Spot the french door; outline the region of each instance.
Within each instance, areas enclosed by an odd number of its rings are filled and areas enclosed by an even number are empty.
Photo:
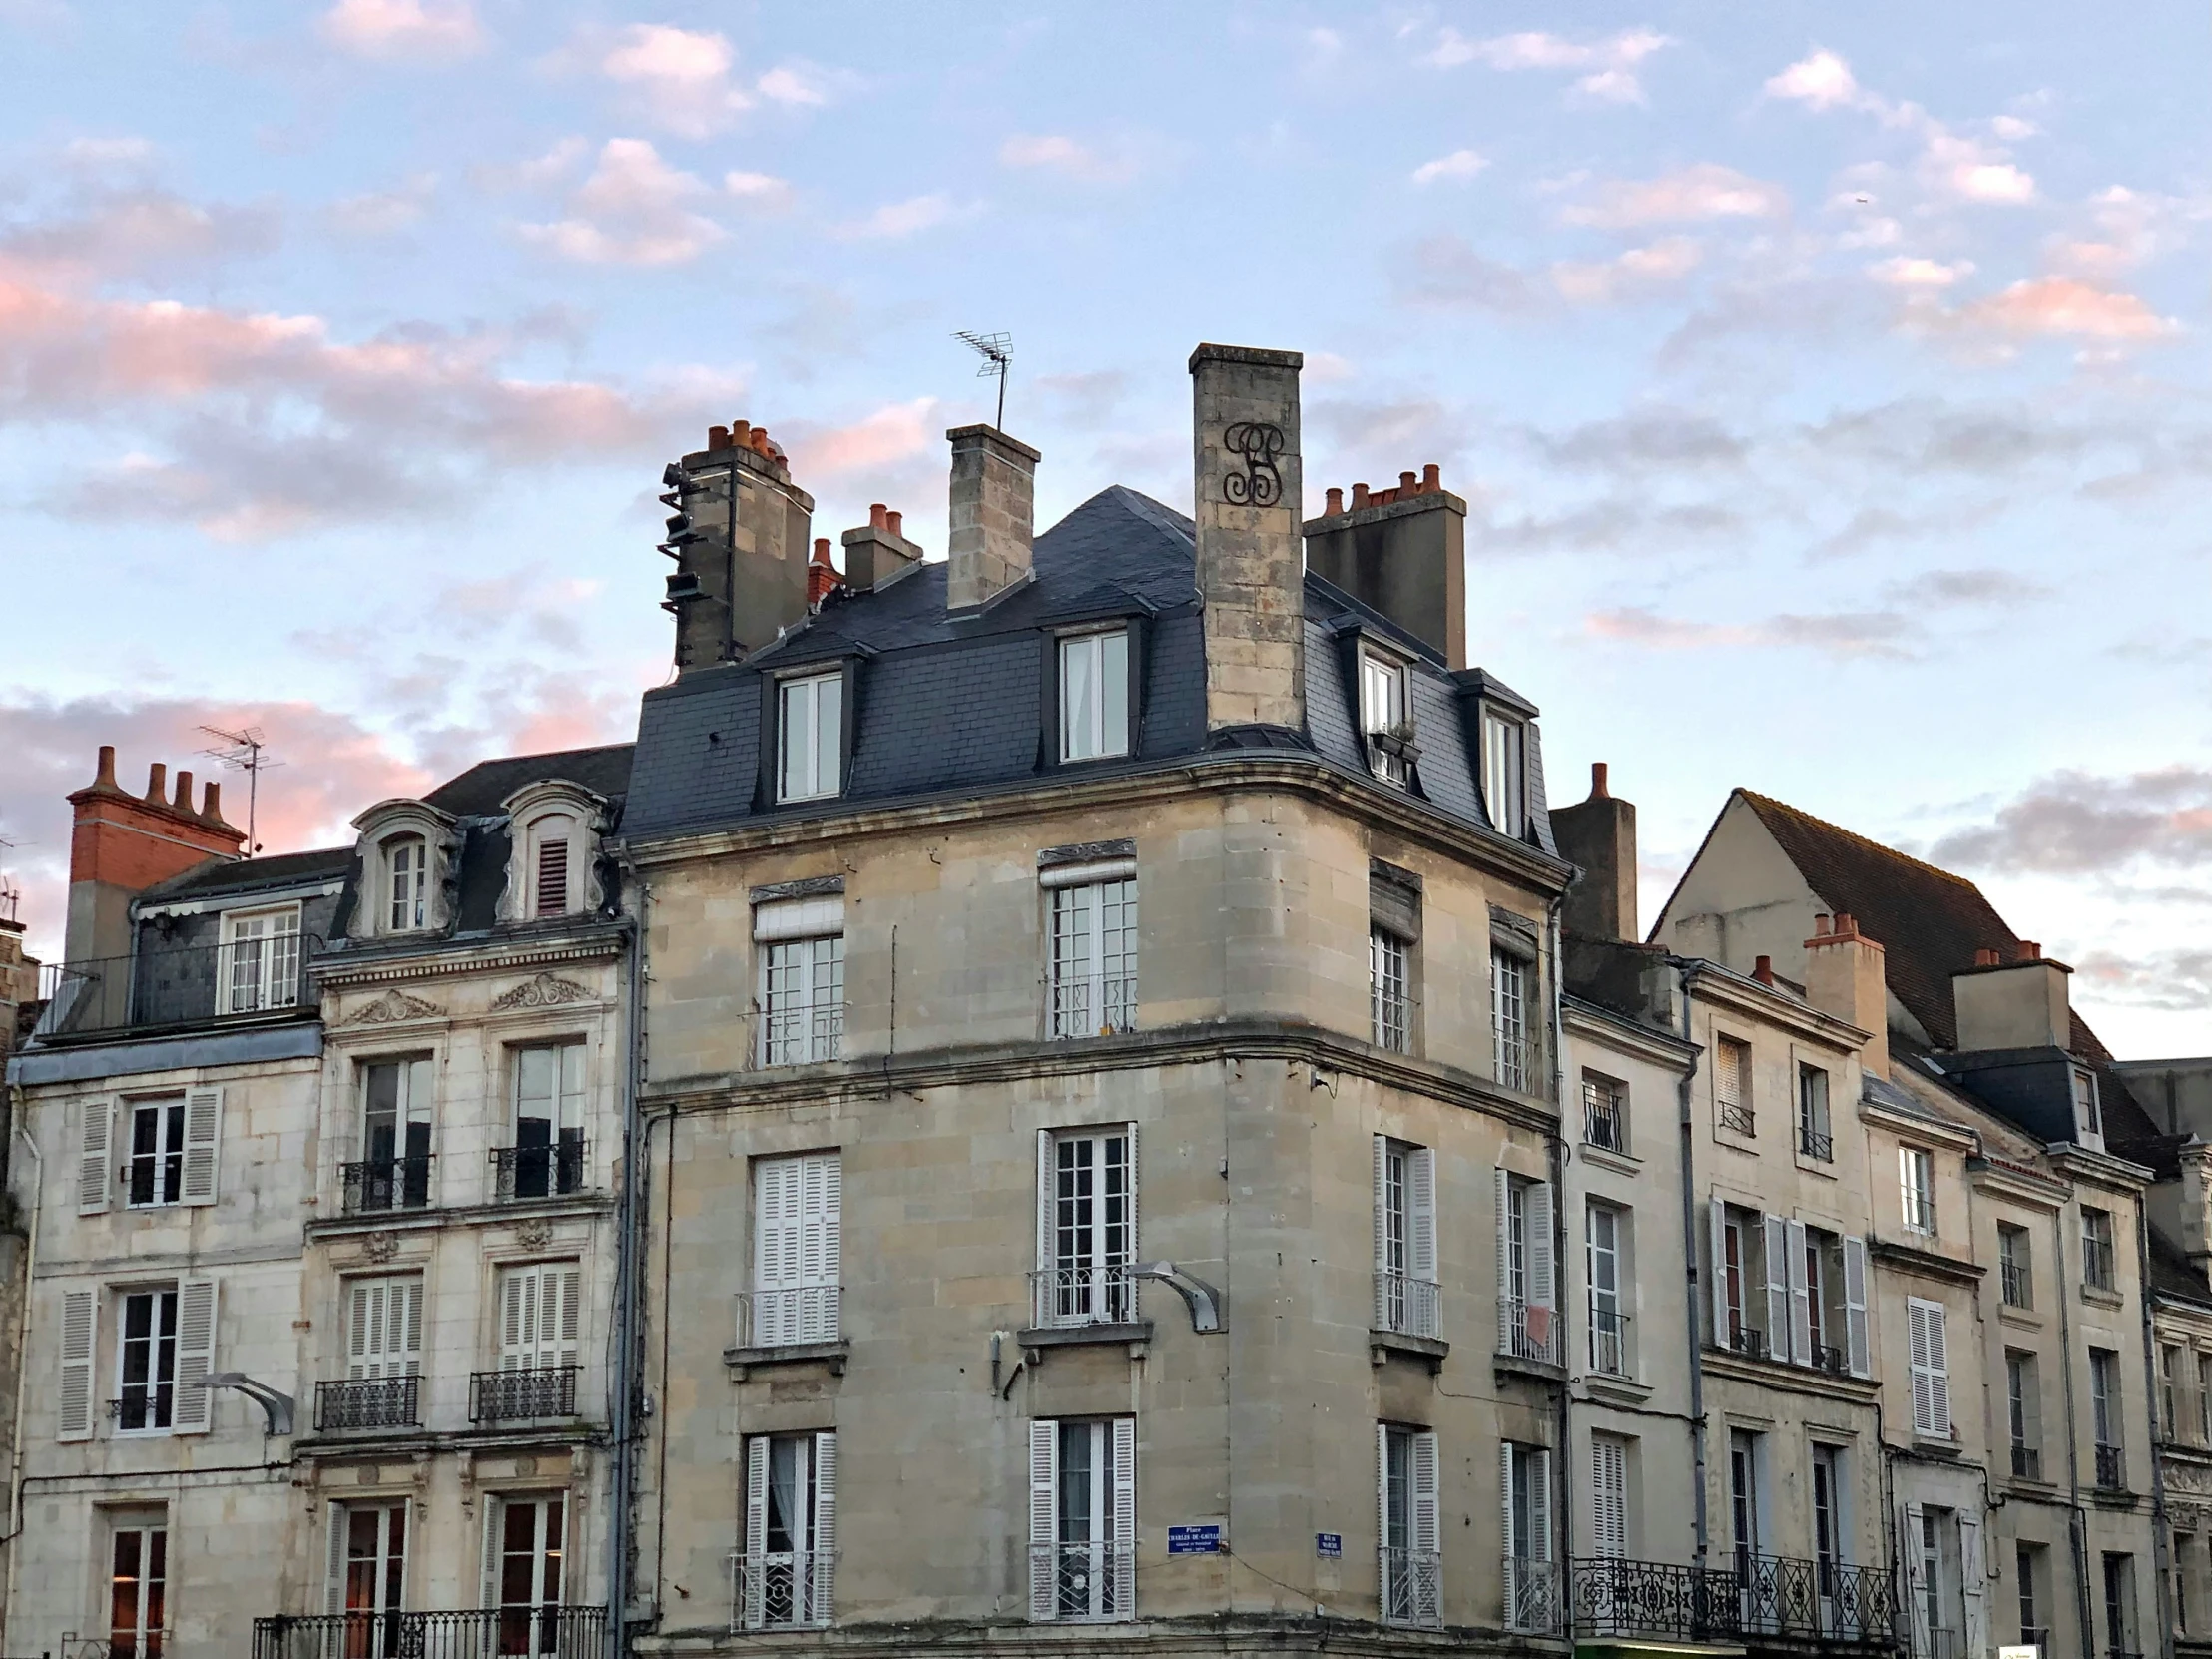
[[[560,1612],[565,1595],[565,1494],[501,1498],[493,1523],[491,1600],[498,1612],[497,1653],[501,1655],[549,1654],[559,1651],[561,1634]]]

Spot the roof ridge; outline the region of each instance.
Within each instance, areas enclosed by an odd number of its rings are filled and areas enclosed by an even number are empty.
[[[1889,859],[1908,864],[1957,884],[1979,894],[1978,885],[1968,878],[1909,854],[1772,797],[1738,786],[1737,791],[1757,809],[1771,808],[1850,840]]]

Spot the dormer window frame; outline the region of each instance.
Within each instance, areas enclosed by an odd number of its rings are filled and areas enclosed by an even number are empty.
[[[1526,840],[1530,823],[1530,799],[1528,758],[1529,722],[1522,714],[1486,697],[1479,704],[1481,786],[1484,811],[1495,830],[1515,840]]]
[[[1145,665],[1148,659],[1154,611],[1136,596],[1118,592],[1086,596],[1074,606],[1040,618],[1036,629],[1039,643],[1039,725],[1036,767],[1039,772],[1106,766],[1129,761],[1141,752],[1145,725]],[[1121,668],[1123,730],[1121,748],[1080,755],[1070,753],[1066,715],[1068,647],[1118,634],[1124,637]]]
[[[1131,618],[1119,617],[1053,629],[1050,634],[1051,700],[1053,719],[1052,751],[1058,766],[1077,766],[1128,759],[1136,750],[1138,642]],[[1078,653],[1090,653],[1095,646],[1095,659],[1089,666],[1095,685],[1085,732],[1077,734],[1072,724],[1079,712],[1070,708],[1070,667]]]
[[[1418,757],[1411,701],[1413,663],[1406,654],[1389,650],[1364,635],[1358,641],[1355,656],[1358,678],[1356,694],[1360,733],[1370,772],[1379,780],[1401,790],[1410,787],[1413,766]]]
[[[407,938],[438,934],[451,923],[446,878],[455,822],[450,816],[419,801],[399,800],[382,802],[352,820],[359,838],[359,890],[348,927],[349,935],[358,939]],[[401,894],[393,860],[404,844],[409,856],[404,875],[410,890]]]
[[[2092,1150],[2103,1151],[2104,1142],[2099,1081],[2094,1070],[2086,1066],[2076,1064],[2071,1066],[2069,1082],[2076,1137],[2078,1143]]]
[[[594,914],[605,900],[596,859],[599,836],[606,825],[607,800],[571,780],[546,779],[523,786],[500,804],[508,819],[508,869],[499,907],[499,920],[510,925]],[[545,909],[543,885],[547,874],[547,845],[560,845],[559,867],[566,886],[559,909]],[[557,844],[546,841],[541,829],[557,819],[566,821],[567,829]]]
[[[424,931],[428,927],[430,846],[429,838],[414,830],[402,830],[382,838],[377,845],[378,889],[378,931],[389,936]]]
[[[855,657],[814,659],[764,672],[764,737],[762,757],[766,799],[774,808],[810,806],[841,799],[848,791],[854,741]],[[806,727],[815,763],[806,769],[808,788],[794,790],[790,744],[795,697],[805,687]],[[835,687],[836,708],[830,728],[836,746],[826,779],[821,761],[823,722],[820,700],[823,686]]]

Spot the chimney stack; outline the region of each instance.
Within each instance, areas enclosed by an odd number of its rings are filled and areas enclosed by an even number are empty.
[[[1203,607],[1208,731],[1255,724],[1305,732],[1303,563],[1300,530],[1303,485],[1299,377],[1304,358],[1297,352],[1200,344],[1189,359],[1194,395],[1194,509],[1197,577]]]
[[[784,452],[769,441],[767,429],[741,421],[708,429],[707,447],[664,469],[662,502],[671,510],[661,550],[675,560],[662,607],[677,618],[676,665],[682,673],[741,659],[808,615],[812,496],[794,486]]]
[[[1034,475],[1041,453],[990,426],[978,424],[947,430],[951,448],[950,511],[948,530],[947,610],[954,612],[973,611],[1029,576],[1032,568]]]
[[[1997,953],[1977,951],[1977,965],[1951,974],[1951,986],[1959,1052],[2033,1048],[2068,1049],[2071,1039],[2069,965],[2041,956],[2039,943],[2018,941],[2016,961],[1984,963],[1981,958]]]
[[[1860,1053],[1864,1069],[1887,1081],[1890,1074],[1888,1042],[1888,999],[1885,949],[1880,943],[1860,933],[1851,914],[1839,912],[1832,920],[1824,913],[1816,917],[1816,935],[1806,940],[1806,999],[1813,1006],[1869,1033]]]
[[[1551,810],[1551,823],[1561,856],[1580,866],[1582,871],[1566,895],[1561,922],[1568,933],[1591,939],[1632,940],[1642,937],[1638,925],[1638,887],[1636,811],[1633,804],[1609,795],[1606,762],[1593,763],[1591,796],[1580,804]]]
[[[844,578],[849,587],[863,591],[876,588],[922,561],[924,549],[902,536],[902,514],[890,511],[880,502],[870,506],[870,524],[843,532]]]
[[[2202,1275],[2212,1264],[2212,1146],[2192,1136],[2176,1150],[2179,1167],[2180,1246],[2193,1267]]]
[[[238,859],[245,835],[221,820],[215,785],[209,784],[206,812],[194,812],[190,797],[192,774],[180,771],[174,800],[167,790],[168,769],[162,762],[151,765],[147,794],[136,797],[118,785],[113,746],[100,746],[95,782],[67,797],[73,811],[69,899],[65,930],[65,961],[81,962],[128,955],[131,950],[130,901],[145,889],[213,858]]]
[[[1325,516],[1305,523],[1307,567],[1439,651],[1453,671],[1467,667],[1465,623],[1464,499],[1441,489],[1439,465],[1430,463],[1419,478],[1402,471],[1397,487],[1375,492],[1355,484],[1352,509],[1344,510],[1340,490],[1330,489]]]

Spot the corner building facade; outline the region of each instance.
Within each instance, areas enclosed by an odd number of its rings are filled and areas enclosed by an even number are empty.
[[[887,559],[765,646],[689,672],[647,699],[622,842],[643,934],[644,1422],[629,1627],[641,1652],[953,1645],[975,1652],[1080,1645],[1223,1653],[1352,1631],[1369,1650],[1521,1649],[1557,1630],[1565,1494],[1554,917],[1569,871],[1550,842],[1533,707],[1458,656],[1440,615],[1404,616],[1310,572],[1301,552],[1296,355],[1202,346],[1194,357],[1197,520],[1112,488],[1032,538],[1033,452],[985,428],[953,433],[953,545],[940,565]],[[1407,479],[1399,553],[1457,558],[1460,500]],[[732,460],[725,443],[672,468],[678,494]]]

